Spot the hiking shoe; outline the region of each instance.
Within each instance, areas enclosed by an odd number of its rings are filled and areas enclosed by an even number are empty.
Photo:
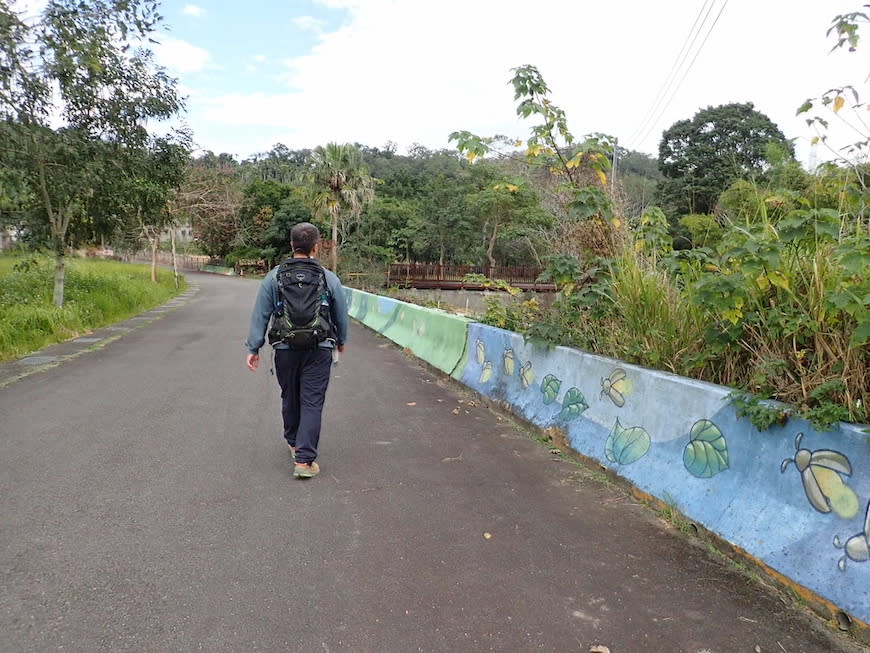
[[[297,462],[294,467],[294,477],[302,479],[307,478],[311,478],[317,475],[320,471],[318,464],[316,462],[306,463],[299,463]]]

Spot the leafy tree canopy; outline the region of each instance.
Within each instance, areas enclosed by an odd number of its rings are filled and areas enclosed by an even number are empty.
[[[660,188],[661,204],[675,217],[690,213],[711,213],[720,194],[736,179],[752,177],[763,172],[767,168],[766,153],[769,144],[776,143],[793,158],[794,154],[793,145],[767,116],[757,111],[751,102],[728,104],[701,110],[690,120],[680,120],[664,132],[659,148],[659,168],[665,179]]]
[[[36,19],[24,21],[6,0],[0,0],[0,137],[6,150],[3,163],[22,171],[19,179],[32,194],[33,200],[29,213],[31,231],[47,233],[56,254],[54,305],[63,305],[64,257],[69,233],[89,217],[89,202],[126,161],[136,164],[127,176],[134,179],[142,170],[141,157],[112,156],[113,151],[148,150],[150,134],[146,128],[147,121],[168,119],[184,108],[174,80],[155,64],[148,46],[161,20],[156,0],[48,0]],[[136,188],[140,199],[153,190],[140,183]]]

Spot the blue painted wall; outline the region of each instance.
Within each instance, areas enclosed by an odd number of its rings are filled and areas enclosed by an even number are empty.
[[[562,428],[573,450],[596,460],[647,493],[675,507],[686,516],[862,622],[870,621],[870,427],[844,424],[834,431],[820,432],[801,419],[790,419],[786,425],[760,432],[746,419],[739,419],[726,397],[731,389],[628,364],[564,347],[546,348],[531,346],[518,334],[477,323],[464,323],[467,335],[464,357],[452,375],[470,388],[506,406],[522,418],[542,428]]]

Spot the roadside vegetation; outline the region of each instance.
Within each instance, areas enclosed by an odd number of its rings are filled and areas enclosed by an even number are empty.
[[[711,109],[665,133],[659,154],[676,172],[662,166],[671,183],[664,186],[673,203],[684,199],[684,211],[694,211],[703,198],[705,214],[685,214],[674,221],[659,207],[648,206],[637,219],[624,215],[606,191],[610,161],[605,138],[593,134],[576,144],[561,110],[549,99],[547,85],[533,67],[516,69],[513,81],[520,116],[538,118],[524,152],[518,156],[504,140],[459,132],[452,136],[471,161],[484,155],[521,161],[532,175],[549,174],[581,236],[565,240],[581,250],[550,253],[543,277],[557,285],[557,299],[545,310],[534,298],[506,306],[493,302],[483,320],[546,344],[566,344],[630,362],[736,388],[732,396],[739,411],[762,430],[796,413],[823,430],[840,421],[867,423],[870,398],[870,219],[868,215],[867,164],[823,167],[811,175],[795,163],[781,134],[747,104]],[[713,161],[686,161],[709,150],[694,151],[685,144],[709,135],[730,145],[731,172],[727,174]],[[749,125],[764,138],[726,132]],[[684,149],[679,154],[670,139]]]
[[[128,318],[165,302],[177,293],[174,276],[167,270],[159,270],[157,283],[151,282],[151,267],[96,259],[68,258],[66,270],[66,300],[61,308],[52,303],[54,284],[54,262],[49,256],[3,254],[0,258],[0,361],[16,358],[38,350],[47,345],[82,336],[96,329]]]
[[[150,249],[154,286],[162,286],[155,255],[177,226],[193,232],[196,248],[219,264],[269,268],[289,253],[289,229],[301,220],[316,223],[324,237],[322,258],[348,285],[385,293],[388,265],[395,262],[474,265],[490,271],[499,266],[531,265],[558,288],[553,303],[517,294],[511,303],[492,303],[481,319],[548,345],[561,344],[731,387],[736,408],[761,429],[799,414],[821,428],[842,421],[870,422],[870,168],[866,105],[852,86],[835,87],[797,107],[824,150],[829,120],[846,122],[859,140],[820,167],[806,171],[795,158],[792,141],[749,101],[708,107],[663,131],[657,157],[623,148],[611,135],[595,133],[576,138],[534,65],[511,70],[517,114],[531,125],[528,137],[482,136],[459,130],[449,136],[453,149],[431,150],[417,145],[402,155],[391,142],[379,148],[345,142],[294,151],[282,144],[239,162],[227,153],[191,155],[192,135],[182,130],[156,137],[144,127],[182,111],[176,81],[154,66],[147,43],[161,21],[155,0],[131,0],[119,11],[107,0],[50,0],[37,20],[24,20],[0,0],[0,139],[10,147],[0,148],[0,229],[14,235],[18,247],[52,253],[53,267],[44,258],[6,274],[23,275],[2,291],[4,314],[46,292],[29,287],[28,273],[53,279],[49,302],[61,313],[84,311],[78,260],[67,261],[69,251],[105,245],[122,255]],[[868,15],[857,12],[834,17],[829,29],[837,57],[860,48],[859,33]],[[74,334],[89,327],[77,317],[57,333]],[[46,317],[19,329],[53,332]],[[499,279],[483,279],[493,288],[505,288]],[[62,115],[66,123],[58,129],[50,117]]]

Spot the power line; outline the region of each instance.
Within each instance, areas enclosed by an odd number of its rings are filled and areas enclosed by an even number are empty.
[[[721,16],[729,0],[725,0],[713,23],[704,38],[699,48],[688,67],[683,74],[677,86],[668,101],[659,113],[654,122],[643,136],[641,140],[646,137],[655,125],[656,125],[675,97],[677,92],[694,64]]]
[[[676,85],[673,89],[667,101],[661,108],[656,115],[654,119],[638,139],[640,143],[647,137],[658,124],[664,114],[676,96],[683,82],[694,65],[709,38],[710,35],[717,24],[729,1],[725,0],[722,5],[713,22],[710,26],[701,43],[694,55],[691,61],[684,71]]]
[[[712,3],[716,0],[705,0],[698,13],[693,24],[688,33],[679,52],[676,56],[669,72],[656,95],[642,122],[629,139],[629,142],[634,142],[635,138],[644,130],[655,114],[656,109],[664,98],[676,75],[685,62],[689,50],[694,43],[712,7]],[[700,20],[706,9],[707,13],[703,20]]]
[[[657,113],[653,112],[655,116],[653,120],[647,124],[646,128],[639,129],[640,136],[632,139],[632,142],[642,142],[652,131],[657,125],[659,121],[674,99],[687,76],[693,67],[710,36],[716,26],[728,3],[728,0],[724,0],[715,18],[706,33],[701,43],[676,85],[673,87],[667,100]],[[712,3],[705,15],[702,25],[706,22],[713,8]],[[692,45],[697,39],[697,33],[692,40]]]

